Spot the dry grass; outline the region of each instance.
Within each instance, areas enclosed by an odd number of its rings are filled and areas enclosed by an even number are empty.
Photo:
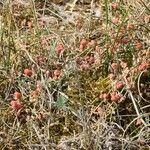
[[[149,109],[150,105],[150,62],[149,35],[150,13],[148,0],[114,1],[91,1],[91,3],[81,3],[77,1],[67,4],[62,3],[61,5],[55,4],[47,0],[43,1],[21,0],[17,1],[8,0],[0,2],[0,107],[0,149],[4,150],[11,149],[52,150],[114,150],[146,150],[150,149],[150,113]]]

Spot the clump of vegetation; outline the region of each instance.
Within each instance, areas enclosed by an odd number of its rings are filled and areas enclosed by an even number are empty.
[[[0,58],[0,115],[1,119],[0,124],[0,149],[60,149],[64,150],[73,149],[92,150],[123,149],[148,150],[150,147],[150,116],[149,112],[150,102],[150,67],[149,28],[150,20],[149,7],[150,3],[146,0],[136,1],[121,1],[119,2],[111,0],[86,2],[75,1],[66,4],[64,1],[51,2],[47,1],[10,1],[0,3]]]

